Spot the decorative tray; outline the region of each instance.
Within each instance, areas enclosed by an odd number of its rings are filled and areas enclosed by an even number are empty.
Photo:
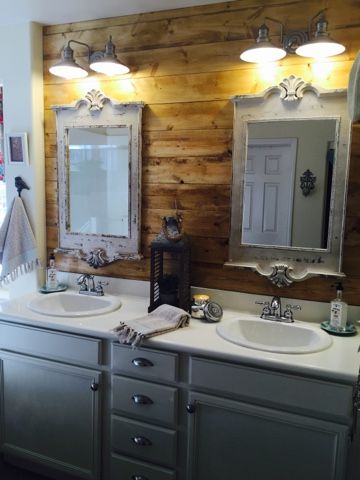
[[[331,326],[329,321],[325,321],[321,323],[321,328],[329,333],[333,335],[345,336],[349,336],[357,334],[357,328],[353,325],[348,323],[344,329],[338,329]]]
[[[45,285],[40,288],[39,291],[40,292],[45,294],[57,292],[61,292],[67,290],[68,286],[64,284],[61,283],[60,282],[56,288],[49,288]]]

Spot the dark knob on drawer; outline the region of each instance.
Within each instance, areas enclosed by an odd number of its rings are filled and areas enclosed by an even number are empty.
[[[193,414],[195,411],[195,404],[191,403],[190,403],[186,405],[186,409],[188,413]]]
[[[140,357],[132,360],[133,365],[137,367],[148,367],[153,366],[153,363],[149,360],[145,358],[140,358]]]
[[[99,387],[99,384],[95,382],[95,381],[94,379],[91,383],[91,386],[90,387],[92,391],[97,391]]]
[[[142,475],[132,475],[131,478],[131,480],[148,480],[148,477],[146,477]]]
[[[144,395],[138,394],[134,394],[132,397],[133,402],[136,404],[142,405],[151,404],[153,403],[152,399]]]
[[[131,438],[136,445],[141,446],[151,446],[152,444],[152,442],[148,439],[145,437],[140,436],[136,436]]]

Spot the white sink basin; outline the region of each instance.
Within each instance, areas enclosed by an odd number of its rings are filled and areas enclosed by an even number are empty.
[[[33,311],[44,315],[64,317],[79,317],[99,315],[113,311],[117,309],[121,306],[121,302],[118,297],[109,295],[99,296],[89,296],[80,294],[76,292],[60,292],[43,295],[40,294],[31,300],[27,305],[28,308]]]
[[[331,345],[332,341],[331,337],[318,326],[300,322],[286,323],[260,319],[236,319],[223,322],[217,326],[217,333],[226,340],[245,347],[260,350],[281,353],[309,353],[323,350],[327,348]]]

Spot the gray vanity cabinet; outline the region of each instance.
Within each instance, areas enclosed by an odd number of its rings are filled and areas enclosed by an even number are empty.
[[[188,412],[188,480],[219,480],[223,478],[235,478],[241,480],[261,480],[265,478],[272,480],[343,480],[345,476],[346,460],[350,426],[352,422],[353,386],[271,371],[191,356],[189,373],[191,387],[186,408]]]
[[[73,356],[82,357],[84,363],[96,362],[98,358],[96,350],[100,343],[88,338],[19,326],[0,324],[0,346],[1,382],[0,386],[1,398],[1,451],[7,456],[20,458],[26,462],[37,464],[46,472],[50,469],[77,477],[91,480],[100,479],[100,414],[101,372],[97,369],[89,366],[83,367],[40,358],[45,352],[51,359],[51,354],[47,351],[50,345],[54,357],[66,356],[69,352],[69,359]],[[23,344],[22,339],[27,335],[35,342]],[[77,351],[67,350],[70,345],[78,346]],[[8,350],[26,350],[27,355]],[[8,342],[15,333],[12,346]],[[32,355],[27,354],[31,350]]]
[[[348,430],[346,426],[310,418],[198,393],[192,392],[190,396],[190,404],[188,408],[194,412],[189,415],[189,429],[190,455],[188,480],[219,480],[223,478],[232,478],[242,480],[261,480],[265,478],[272,480],[302,480],[306,479],[327,480],[343,479],[344,455],[348,439]]]

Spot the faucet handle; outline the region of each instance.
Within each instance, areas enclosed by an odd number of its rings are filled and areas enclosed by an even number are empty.
[[[297,305],[295,305],[287,304],[286,307],[285,312],[284,310],[283,316],[286,320],[290,322],[294,322],[293,315],[293,310],[301,310],[301,306]]]
[[[109,285],[109,282],[105,281],[102,281],[98,280],[97,283],[96,287],[96,291],[98,294],[99,295],[104,295],[103,286]]]
[[[270,303],[269,301],[255,301],[255,304],[262,305],[263,305],[262,314],[261,312],[260,318],[264,318],[264,317],[269,315],[271,314]]]

